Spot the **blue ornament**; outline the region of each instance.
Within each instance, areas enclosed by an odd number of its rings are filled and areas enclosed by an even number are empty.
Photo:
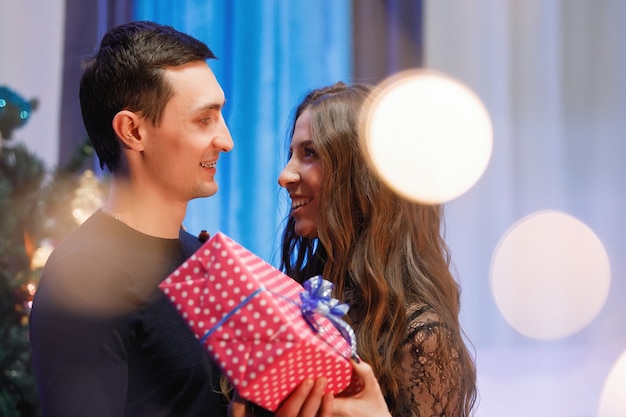
[[[0,86],[0,136],[4,139],[10,139],[12,135],[13,130],[24,125],[28,120],[33,112],[38,107],[38,100],[34,98],[30,100],[26,100],[17,93],[6,86]]]

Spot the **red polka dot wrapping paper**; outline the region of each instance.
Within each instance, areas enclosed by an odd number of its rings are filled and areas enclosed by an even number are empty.
[[[314,315],[316,332],[303,316],[301,309],[300,294],[304,289],[301,285],[246,249],[219,231],[161,284],[161,288],[185,319],[197,337],[238,392],[240,396],[271,411],[275,411],[283,400],[305,379],[328,378],[327,392],[339,393],[349,386],[352,374],[351,346],[327,318],[318,314]]]

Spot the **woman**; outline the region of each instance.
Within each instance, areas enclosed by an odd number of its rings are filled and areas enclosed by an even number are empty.
[[[289,192],[292,204],[283,235],[281,269],[299,282],[320,274],[335,285],[335,297],[351,305],[348,319],[356,333],[359,355],[373,368],[392,416],[469,416],[476,398],[475,367],[464,342],[459,322],[459,287],[449,271],[450,258],[441,234],[442,207],[434,205],[422,205],[403,199],[386,186],[369,168],[359,147],[360,111],[372,90],[371,86],[338,84],[311,91],[296,109],[288,161],[277,182]]]

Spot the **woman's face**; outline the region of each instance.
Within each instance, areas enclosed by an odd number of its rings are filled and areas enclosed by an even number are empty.
[[[298,236],[311,238],[317,237],[318,225],[319,198],[323,176],[322,165],[312,141],[310,110],[305,110],[296,121],[291,143],[288,162],[278,178],[278,183],[288,191],[291,199],[291,215],[295,221],[295,232]]]

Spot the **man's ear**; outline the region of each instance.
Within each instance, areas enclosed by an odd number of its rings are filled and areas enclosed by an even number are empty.
[[[140,117],[134,112],[127,110],[122,110],[114,116],[112,123],[113,128],[118,137],[124,145],[131,149],[139,151],[143,151],[144,147],[140,132],[139,125],[142,121]]]

